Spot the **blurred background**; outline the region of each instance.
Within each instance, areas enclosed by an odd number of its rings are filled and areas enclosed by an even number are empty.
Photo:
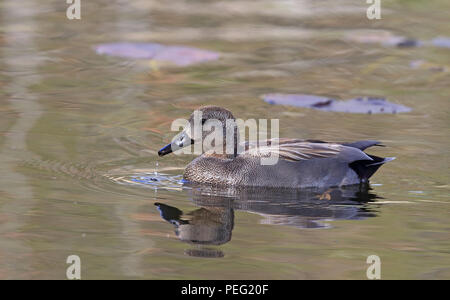
[[[63,0],[0,0],[0,279],[66,279],[67,257],[73,254],[81,256],[81,279],[120,278],[181,279],[366,279],[366,257],[376,253],[382,260],[382,279],[450,279],[449,204],[449,145],[450,45],[449,0],[381,0],[381,20],[368,20],[366,12],[370,5],[364,0],[321,1],[303,0],[218,1],[184,0],[160,1],[146,0],[81,0],[81,21],[66,18],[67,3]],[[380,169],[372,179],[372,190],[366,192],[342,190],[280,194],[199,193],[183,187],[179,180],[191,156],[157,157],[156,151],[171,140],[170,124],[176,118],[187,118],[194,108],[207,104],[225,106],[241,119],[280,118],[280,136],[333,141],[380,140],[388,147],[368,150],[372,154],[398,158]],[[374,97],[411,108],[410,112],[391,114],[359,114],[315,110],[298,106],[269,104],[261,96],[272,93],[317,95],[342,100],[360,97]],[[157,43],[143,48],[136,43]]]

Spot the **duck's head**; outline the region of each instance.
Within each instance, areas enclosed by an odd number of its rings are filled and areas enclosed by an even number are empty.
[[[216,153],[229,154],[236,155],[238,136],[238,131],[234,116],[230,111],[224,108],[216,106],[204,106],[199,108],[192,113],[184,130],[174,137],[171,143],[165,146],[158,151],[158,156],[163,156],[185,147],[195,144],[201,144],[203,152],[211,150],[215,150]]]

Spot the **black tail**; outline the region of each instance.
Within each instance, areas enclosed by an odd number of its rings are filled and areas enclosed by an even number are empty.
[[[387,162],[391,161],[395,159],[395,157],[393,157],[383,158],[371,155],[367,155],[374,160],[371,161],[367,160],[363,160],[355,161],[349,164],[350,168],[352,168],[357,174],[362,182],[368,182],[368,179],[377,171],[380,166]]]

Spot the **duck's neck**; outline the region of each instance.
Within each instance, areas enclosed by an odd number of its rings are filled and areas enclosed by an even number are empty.
[[[234,132],[232,142],[232,149],[228,143],[226,142],[230,140],[229,136],[228,139],[225,132],[224,137],[224,138],[221,151],[217,151],[211,150],[206,151],[205,154],[207,156],[225,159],[231,159],[235,158],[238,154],[239,144],[239,132],[237,126],[234,127]]]
[[[226,145],[224,145],[222,150],[221,153],[218,151],[213,150],[209,150],[204,153],[204,155],[210,157],[214,157],[224,159],[232,159],[236,157],[238,153],[238,148],[236,144],[232,152],[233,153],[227,153],[230,152],[230,151],[226,149]]]

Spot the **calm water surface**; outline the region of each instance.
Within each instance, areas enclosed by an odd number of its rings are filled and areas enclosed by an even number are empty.
[[[424,41],[450,36],[449,1],[383,1],[382,21],[367,21],[364,1],[320,1],[319,5],[310,1],[173,1],[167,6],[158,1],[82,1],[82,21],[68,21],[65,15],[66,1],[47,0],[3,1],[0,8],[0,279],[66,279],[66,258],[73,253],[81,257],[83,279],[115,278],[184,279],[265,279],[366,278],[366,257],[375,254],[381,257],[383,279],[450,279],[450,254],[449,143],[450,49],[429,46],[402,48],[375,43],[361,43],[348,36],[404,36]],[[353,188],[294,191],[217,190],[182,186],[180,181],[184,166],[194,157],[173,155],[158,159],[156,151],[173,137],[170,127],[172,120],[188,116],[194,108],[206,104],[226,106],[239,118],[280,118],[281,136],[342,141],[373,139],[383,141],[388,147],[369,149],[373,155],[398,157],[377,172],[368,191]],[[346,99],[363,96],[382,97],[414,109],[410,113],[377,115],[335,113],[266,104],[260,96],[269,93],[302,93]],[[100,56],[93,51],[96,44],[122,41],[149,42],[196,47],[221,53],[220,60],[184,67],[177,67],[157,62]]]

